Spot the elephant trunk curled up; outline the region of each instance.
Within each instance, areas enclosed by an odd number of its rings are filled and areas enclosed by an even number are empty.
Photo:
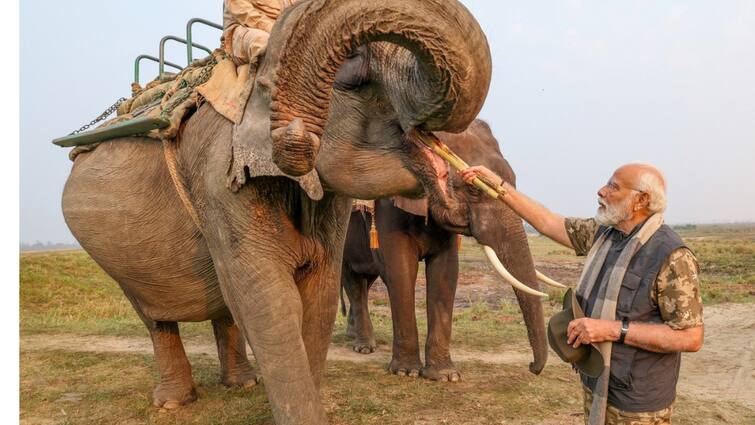
[[[489,86],[492,65],[486,38],[473,18],[460,3],[441,0],[431,0],[420,2],[359,0],[332,2],[316,0],[288,9],[276,24],[269,42],[269,54],[259,73],[263,84],[276,84],[269,94],[270,124],[275,162],[285,173],[296,176],[305,174],[313,168],[330,110],[332,88],[337,72],[350,53],[366,43],[386,41],[406,49],[409,56],[396,59],[398,66],[386,73],[379,65],[372,71],[390,101],[405,132],[416,126],[428,131],[437,130],[460,132],[477,116]]]

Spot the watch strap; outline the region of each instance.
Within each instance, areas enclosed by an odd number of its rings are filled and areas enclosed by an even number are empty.
[[[629,322],[628,318],[624,317],[622,321],[619,339],[618,339],[617,343],[624,344],[625,338],[628,331],[629,326]]]

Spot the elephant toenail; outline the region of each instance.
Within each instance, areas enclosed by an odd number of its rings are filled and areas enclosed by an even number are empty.
[[[166,402],[165,402],[162,407],[165,409],[170,410],[178,408],[181,405],[179,401],[174,400],[170,400]]]

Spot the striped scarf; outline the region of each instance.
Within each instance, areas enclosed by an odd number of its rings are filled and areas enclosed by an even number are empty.
[[[609,272],[608,283],[599,289],[595,305],[590,316],[596,319],[615,320],[617,300],[622,281],[631,260],[638,251],[663,224],[663,215],[655,214],[648,219],[637,233],[633,235],[621,252],[613,268]],[[613,241],[606,236],[611,232],[603,232],[593,245],[587,257],[584,268],[577,287],[577,293],[585,301],[597,283],[597,279]],[[603,357],[605,367],[595,386],[589,420],[589,425],[601,425],[605,424],[612,346],[613,342],[608,341],[595,344]]]

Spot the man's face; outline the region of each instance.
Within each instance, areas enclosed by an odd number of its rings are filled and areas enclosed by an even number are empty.
[[[595,219],[599,224],[607,226],[615,226],[622,222],[629,220],[634,216],[635,206],[637,203],[636,196],[639,192],[633,189],[628,177],[618,170],[598,192],[598,199],[599,207],[596,214]]]

